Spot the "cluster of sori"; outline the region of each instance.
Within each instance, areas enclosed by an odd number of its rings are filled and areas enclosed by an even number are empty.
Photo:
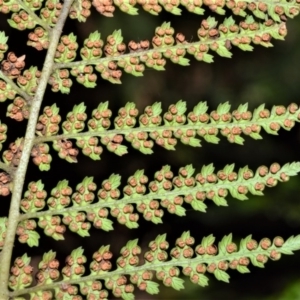
[[[19,286],[25,287],[30,285],[32,283],[33,279],[32,275],[33,269],[33,268],[30,264],[30,259],[26,254],[21,257],[16,258],[13,265],[11,269],[11,275],[9,279],[10,288],[15,289]]]
[[[5,163],[10,166],[13,167],[17,167],[19,164],[23,148],[23,140],[22,138],[18,138],[16,141],[9,144],[9,150],[5,150],[2,155],[2,157]]]
[[[55,103],[51,107],[49,106],[44,107],[43,112],[43,114],[39,116],[38,121],[36,127],[36,134],[39,136],[48,136],[55,135],[59,131],[59,127],[58,125],[61,120],[61,116],[57,113],[59,113],[59,107],[58,109]]]
[[[3,102],[7,100],[8,99],[12,100],[13,99],[14,99],[16,95],[16,91],[12,88],[10,84],[7,84],[5,81],[1,80],[0,81],[0,102]]]
[[[17,121],[23,121],[24,119],[28,119],[29,115],[29,106],[27,101],[21,97],[19,96],[17,96],[13,101],[12,103],[8,105],[7,110],[7,116]]]
[[[113,3],[114,5],[113,0],[93,0],[92,3],[94,7],[95,7],[97,11],[103,15],[108,17],[112,17],[115,10]]]
[[[60,1],[56,0],[48,0],[45,2],[45,6],[41,9],[40,14],[41,19],[49,26],[54,26],[57,22],[58,18],[60,15],[62,7],[62,3]]]
[[[6,60],[2,60],[1,65],[1,70],[4,75],[11,79],[17,79],[16,81],[17,85],[13,86],[14,82],[7,82],[0,80],[0,101],[2,102],[9,98],[14,101],[7,106],[7,116],[17,121],[21,121],[29,118],[30,108],[32,98],[36,91],[41,73],[36,67],[31,67],[27,70],[24,71],[22,75],[21,74],[22,69],[25,67],[25,55],[18,57],[12,52],[8,52]],[[17,92],[19,95],[16,97]]]
[[[68,35],[62,35],[60,39],[61,41],[58,45],[56,51],[54,60],[57,62],[68,62],[73,60],[76,56],[76,51],[78,47],[78,43],[76,41],[76,36],[72,33]]]
[[[91,13],[90,9],[92,5],[91,1],[89,0],[77,0],[79,1],[74,1],[70,9],[69,14],[70,18],[72,19],[76,19],[80,22],[85,22],[88,17],[89,17]]]
[[[27,45],[31,46],[35,48],[40,51],[44,49],[47,49],[49,45],[49,38],[48,31],[47,31],[43,28],[39,26],[35,28],[33,32],[31,32],[28,34],[28,38]]]
[[[32,212],[40,210],[44,208],[45,204],[45,199],[47,195],[46,191],[43,189],[44,185],[39,181],[37,182],[32,182],[28,184],[28,189],[25,193],[24,197],[21,201],[20,207],[23,212],[28,212],[28,211]],[[33,219],[26,219],[19,222],[18,224],[16,233],[18,237],[19,242],[26,243],[31,246],[37,246],[40,235],[36,232],[37,222]]]
[[[20,56],[22,57],[17,57],[14,52],[10,52],[7,54],[7,58],[6,60],[2,60],[1,65],[1,70],[3,73],[11,78],[17,78],[21,74],[21,70],[25,67],[25,55]]]

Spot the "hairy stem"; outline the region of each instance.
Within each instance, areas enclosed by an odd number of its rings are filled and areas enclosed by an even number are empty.
[[[24,141],[24,145],[22,154],[18,168],[15,174],[12,195],[11,204],[9,212],[8,223],[6,234],[0,262],[1,269],[0,278],[0,300],[9,300],[8,280],[9,278],[10,265],[19,215],[21,197],[26,173],[29,161],[31,151],[35,136],[35,129],[41,104],[42,103],[48,80],[51,73],[56,49],[63,27],[73,0],[65,0],[61,14],[55,27],[50,35],[50,42],[48,51],[45,60],[40,81],[34,98],[32,104]]]

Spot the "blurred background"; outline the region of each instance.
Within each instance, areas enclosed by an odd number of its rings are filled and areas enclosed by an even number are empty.
[[[140,112],[148,105],[161,101],[164,112],[169,105],[181,99],[187,102],[188,112],[200,101],[208,101],[209,112],[217,108],[219,104],[228,101],[234,110],[241,104],[247,102],[251,111],[264,102],[267,108],[281,104],[286,106],[292,102],[299,104],[300,31],[300,17],[287,22],[288,34],[286,41],[273,41],[274,48],[255,47],[253,52],[246,52],[233,48],[233,58],[228,59],[215,56],[214,63],[208,64],[195,61],[191,56],[191,66],[183,67],[167,62],[166,71],[160,72],[147,68],[143,77],[137,78],[123,72],[121,85],[114,85],[102,79],[99,74],[96,89],[87,89],[75,82],[68,96],[57,93],[52,93],[49,86],[46,95],[44,105],[58,104],[63,119],[76,103],[86,102],[88,116],[102,102],[108,100],[114,114],[129,101],[135,102]],[[140,218],[138,229],[130,230],[114,221],[114,231],[108,232],[92,229],[90,237],[82,238],[67,230],[65,240],[57,242],[43,235],[39,248],[30,249],[16,241],[14,257],[27,252],[37,265],[43,253],[52,249],[58,253],[58,258],[63,262],[66,256],[76,247],[83,246],[88,257],[102,245],[110,244],[115,258],[128,240],[138,238],[143,249],[159,234],[167,233],[167,238],[171,247],[183,231],[190,230],[198,245],[203,237],[213,233],[218,241],[225,235],[232,233],[236,242],[250,234],[257,240],[266,237],[273,238],[278,235],[286,238],[300,233],[300,182],[298,177],[293,177],[287,184],[280,183],[274,188],[265,190],[265,197],[249,196],[249,201],[243,202],[228,197],[228,207],[219,207],[207,201],[208,209],[206,214],[188,209],[185,217],[173,216],[166,212],[163,218],[164,224],[155,225]],[[264,140],[256,141],[246,137],[245,145],[241,146],[229,143],[222,137],[219,146],[202,141],[202,148],[194,148],[177,143],[176,151],[168,151],[158,146],[154,146],[154,154],[146,156],[131,148],[126,156],[118,157],[105,149],[100,161],[93,161],[80,153],[77,164],[70,164],[58,158],[57,154],[53,152],[53,160],[50,171],[41,173],[35,165],[30,164],[26,184],[34,180],[42,179],[48,192],[62,179],[68,178],[70,186],[74,187],[86,176],[93,176],[98,186],[113,173],[122,174],[122,185],[138,169],[145,169],[145,173],[151,181],[155,171],[167,164],[172,166],[172,170],[175,174],[180,167],[191,164],[200,172],[202,166],[213,162],[217,170],[221,169],[227,164],[235,163],[237,169],[246,165],[253,170],[262,165],[268,166],[274,162],[282,164],[299,160],[300,128],[298,124],[289,132],[280,130],[279,136],[272,136],[262,133]],[[300,252],[291,257],[285,256],[277,262],[268,262],[265,269],[260,269],[250,266],[251,273],[242,275],[236,271],[228,271],[231,277],[230,284],[220,282],[210,275],[209,286],[204,288],[194,285],[185,277],[185,290],[180,292],[161,286],[161,293],[156,297],[136,290],[136,299],[237,299],[250,300],[254,299],[281,300],[300,299]],[[69,20],[62,34],[68,34],[73,31],[77,36],[77,40],[80,46],[91,31],[99,30],[103,40],[116,29],[122,29],[125,43],[147,39],[151,40],[156,27],[166,21],[170,21],[176,32],[182,32],[188,41],[197,41],[197,31],[202,19],[213,13],[201,17],[188,13],[183,9],[182,16],[176,16],[163,12],[157,18],[140,9],[139,16],[128,16],[117,9],[114,18],[103,17],[93,10],[91,16],[85,24]],[[9,37],[9,50],[14,52],[19,56],[26,53],[26,66],[35,65],[41,70],[45,53],[26,46],[28,32],[24,33],[11,29],[7,24],[7,15],[0,15],[0,31],[4,30]],[[7,103],[0,103],[0,119],[9,126],[8,139],[3,149],[7,148],[9,143],[24,135],[26,126],[25,122],[19,124],[5,117]],[[9,207],[9,199],[1,197],[0,216],[7,216]],[[214,16],[221,21],[224,17]]]

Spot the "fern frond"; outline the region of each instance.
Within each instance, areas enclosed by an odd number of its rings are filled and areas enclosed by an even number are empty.
[[[201,102],[196,105],[191,112],[187,113],[186,102],[181,100],[174,104],[170,105],[167,112],[162,115],[161,103],[155,103],[151,106],[146,107],[143,114],[138,117],[138,111],[134,103],[128,103],[123,107],[119,109],[118,116],[111,122],[112,113],[108,106],[108,102],[100,103],[97,108],[93,110],[92,117],[89,121],[85,111],[86,107],[83,103],[74,106],[73,110],[67,114],[67,120],[62,123],[63,134],[59,134],[59,125],[61,118],[56,104],[45,107],[44,112],[40,117],[36,129],[37,137],[33,151],[34,163],[38,165],[41,170],[46,170],[50,168],[51,157],[49,153],[49,147],[46,142],[53,141],[53,147],[59,153],[59,157],[70,162],[77,162],[78,149],[73,146],[71,139],[75,139],[78,146],[84,154],[95,160],[99,160],[104,148],[99,145],[99,141],[110,151],[118,155],[123,155],[127,153],[127,147],[122,144],[124,136],[127,141],[131,143],[132,147],[145,154],[153,154],[154,143],[168,150],[174,150],[179,139],[183,144],[195,147],[201,147],[201,138],[210,143],[218,144],[220,139],[218,135],[225,136],[230,143],[243,144],[245,135],[255,139],[263,139],[260,133],[262,128],[269,134],[277,135],[280,129],[290,130],[300,119],[300,110],[294,102],[287,107],[281,106],[273,106],[271,110],[266,109],[263,104],[256,108],[253,113],[249,111],[247,104],[240,105],[236,110],[230,112],[231,107],[228,102],[219,105],[217,109],[208,114],[208,107],[206,102]],[[9,164],[13,158],[12,150],[6,150],[3,155],[3,159]],[[83,132],[87,120],[88,131]],[[109,129],[113,122],[115,129]]]
[[[233,198],[245,201],[248,193],[261,196],[265,187],[275,187],[279,181],[284,182],[288,181],[290,176],[296,176],[300,171],[300,162],[295,162],[281,167],[278,163],[272,164],[269,169],[265,166],[259,167],[255,173],[247,167],[241,168],[236,174],[233,164],[225,166],[223,170],[215,172],[212,164],[203,166],[200,173],[195,174],[195,169],[190,165],[180,168],[177,176],[174,175],[169,166],[165,166],[155,173],[154,180],[148,183],[148,178],[142,170],[138,170],[134,175],[129,177],[122,194],[120,190],[121,179],[120,175],[114,174],[102,182],[101,188],[97,193],[98,201],[95,194],[96,186],[92,177],[86,177],[76,188],[76,192],[73,193],[66,180],[60,181],[51,193],[51,197],[47,200],[47,194],[41,181],[30,183],[21,203],[21,208],[24,213],[19,218],[20,222],[17,231],[19,241],[37,247],[39,236],[36,231],[37,226],[43,228],[45,234],[57,240],[62,240],[67,227],[81,236],[89,236],[89,231],[92,223],[95,228],[107,231],[113,230],[113,221],[109,219],[109,212],[119,223],[131,228],[138,228],[139,212],[146,220],[157,224],[162,222],[162,218],[165,211],[180,216],[185,216],[184,202],[191,205],[192,209],[202,212],[206,212],[205,200],[210,200],[219,206],[228,206],[226,198],[229,192]],[[47,202],[48,210],[44,210]],[[38,223],[33,219],[39,219]]]
[[[30,265],[30,259],[26,254],[16,259],[11,270],[10,286],[14,291],[10,293],[10,297],[23,296],[30,294],[32,300],[44,299],[66,299],[71,296],[77,295],[81,299],[81,295],[88,299],[106,299],[108,295],[108,290],[112,290],[113,296],[124,299],[134,299],[134,292],[135,286],[139,289],[145,291],[149,294],[157,294],[159,290],[159,284],[152,280],[154,276],[166,286],[178,290],[184,289],[184,280],[179,277],[181,273],[190,278],[191,282],[204,287],[208,285],[209,278],[211,273],[218,280],[228,283],[230,276],[227,270],[232,269],[242,273],[248,273],[250,263],[257,267],[263,267],[269,259],[276,261],[280,259],[282,254],[291,254],[295,251],[300,249],[300,235],[291,237],[286,241],[277,236],[272,241],[268,238],[264,238],[259,242],[253,239],[251,235],[241,240],[239,248],[233,241],[232,235],[225,236],[216,247],[214,235],[204,237],[199,245],[193,247],[195,240],[188,232],[184,232],[176,241],[175,247],[168,251],[169,245],[166,239],[166,235],[160,235],[153,241],[149,242],[149,250],[143,255],[144,263],[141,257],[142,250],[137,240],[128,241],[126,245],[121,249],[119,258],[117,260],[117,268],[113,271],[111,261],[112,255],[109,246],[103,246],[93,254],[93,259],[89,268],[90,274],[84,276],[86,267],[85,266],[87,259],[81,247],[76,249],[67,257],[65,266],[61,269],[59,261],[55,257],[56,253],[52,251],[45,253],[42,260],[39,264],[39,270],[36,276],[38,282],[36,286],[27,288],[33,282],[33,269]],[[58,281],[62,274],[63,280]]]
[[[194,56],[196,60],[212,63],[213,61],[212,51],[223,57],[232,57],[230,50],[233,45],[244,51],[252,51],[254,47],[249,44],[261,45],[265,47],[272,47],[271,40],[273,38],[283,40],[287,33],[285,22],[279,24],[270,19],[267,20],[263,23],[256,22],[252,16],[246,16],[248,17],[237,25],[232,17],[225,19],[224,22],[217,27],[218,22],[214,18],[210,17],[202,21],[200,27],[197,31],[199,41],[193,42],[187,42],[183,34],[179,33],[175,36],[174,30],[169,23],[165,22],[155,30],[155,35],[152,40],[153,49],[149,49],[150,42],[146,40],[138,42],[132,41],[128,43],[129,53],[125,53],[126,47],[120,30],[113,31],[113,34],[108,36],[106,44],[100,39],[100,35],[97,31],[93,33],[85,40],[84,45],[80,51],[83,61],[65,62],[58,63],[68,56],[68,61],[72,61],[76,59],[75,51],[78,46],[76,42],[70,39],[66,42],[62,41],[57,51],[55,69],[50,83],[54,92],[60,91],[67,94],[72,83],[67,69],[71,68],[71,74],[76,77],[77,82],[87,87],[95,87],[97,78],[93,65],[95,65],[96,71],[100,72],[102,78],[113,83],[121,83],[122,69],[127,73],[136,76],[142,76],[146,67],[155,69],[159,71],[163,70],[167,59],[174,63],[184,66],[189,65],[189,59],[185,57],[187,53]],[[103,51],[107,57],[101,59]]]
[[[175,15],[181,15],[180,5],[184,6],[189,12],[200,15],[204,14],[206,6],[213,12],[217,14],[224,15],[226,11],[225,8],[230,9],[232,13],[243,17],[250,13],[259,18],[264,19],[269,16],[278,22],[284,17],[294,18],[293,17],[299,14],[299,3],[295,0],[290,2],[288,1],[280,1],[280,2],[264,0],[258,2],[233,0],[224,0],[220,1],[214,0],[206,0],[202,1],[192,0],[177,0],[173,1],[169,0],[154,0],[156,1],[144,0],[131,1],[125,0],[115,0],[107,2],[100,0],[93,0],[93,5],[99,13],[105,16],[112,17],[115,10],[115,6],[118,6],[121,11],[131,15],[138,15],[138,10],[135,6],[137,4],[141,5],[143,9],[153,15],[158,15],[163,9]]]

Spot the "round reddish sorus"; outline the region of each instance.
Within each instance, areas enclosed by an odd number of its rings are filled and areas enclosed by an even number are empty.
[[[138,256],[133,256],[129,258],[129,261],[128,261],[131,266],[135,266],[138,265],[139,261],[139,260]]]
[[[175,205],[182,205],[183,203],[183,197],[181,196],[176,196],[173,201]],[[180,187],[180,185],[178,185],[176,186]],[[174,181],[175,186],[176,184]]]
[[[249,26],[249,24],[244,21],[241,21],[239,25],[241,25],[239,26],[245,30],[247,30]]]
[[[232,172],[230,173],[229,173],[227,178],[228,178],[229,181],[233,181],[237,180],[238,177],[236,172]]]
[[[246,180],[251,179],[249,178],[253,178],[254,175],[252,171],[252,170],[249,169],[243,172],[243,178]]]
[[[198,37],[203,38],[207,36],[208,32],[209,31],[203,28],[199,28],[197,32]],[[200,44],[199,48],[200,48],[202,44]],[[204,51],[199,50],[202,52]]]
[[[249,258],[245,257],[241,257],[238,261],[240,265],[245,266],[249,265],[250,262]]]
[[[255,189],[255,190],[259,191],[263,191],[265,189],[265,185],[263,183],[259,182],[257,182],[254,187]]]
[[[191,274],[190,279],[192,283],[197,284],[199,283],[200,278],[198,274]]]
[[[279,164],[277,163],[273,163],[270,167],[270,171],[271,173],[276,174],[280,169],[281,168]]]
[[[183,257],[187,258],[191,258],[193,256],[194,252],[194,250],[190,247],[186,248],[188,249],[184,249],[182,255],[183,253]]]
[[[227,261],[220,261],[218,264],[218,269],[225,271],[228,269],[229,265]]]
[[[265,238],[260,241],[260,245],[262,249],[267,250],[272,244],[270,240],[271,239]]]
[[[282,247],[284,243],[284,239],[282,237],[278,236],[274,238],[273,241],[274,245],[277,247]]]
[[[237,120],[240,120],[242,116],[242,115],[239,111],[235,110],[232,112],[232,116]]]
[[[264,42],[269,42],[271,39],[271,35],[268,33],[263,33],[261,37]]]
[[[214,255],[216,254],[218,250],[216,246],[214,245],[209,245],[211,246],[207,246],[206,249],[206,253],[210,255]]]
[[[213,127],[211,129],[210,127],[207,131],[208,134],[211,135],[217,135],[219,130],[217,129],[219,128]]]
[[[245,9],[247,8],[247,2],[244,2],[240,1],[242,2],[237,2],[237,7],[244,10]]]
[[[239,30],[239,26],[235,24],[229,26],[229,30],[234,33],[234,32],[238,32]]]
[[[200,173],[196,175],[196,181],[198,181],[201,185],[202,183],[202,185],[206,183],[206,177],[205,179],[201,173]],[[197,192],[197,194],[199,193],[203,193],[201,192]]]
[[[268,258],[266,255],[262,254],[258,254],[256,257],[256,260],[259,262],[263,263],[263,264],[267,262]]]
[[[143,72],[145,70],[145,66],[142,64],[138,64],[140,65],[135,65],[134,70],[137,72]]]
[[[273,178],[274,177],[269,177],[266,182],[267,185],[271,187],[273,187],[277,185],[277,179]]]
[[[150,271],[144,271],[141,276],[143,279],[144,280],[151,280],[153,277],[153,273]],[[138,276],[139,275],[135,274],[134,273],[136,280],[133,280],[137,282],[138,280]],[[132,280],[131,281],[132,283]]]
[[[59,278],[60,274],[60,272],[58,270],[54,269],[55,270],[51,269],[47,272],[49,272],[49,277],[53,280],[57,280]]]
[[[229,113],[225,113],[227,114],[222,114],[221,116],[221,120],[224,122],[229,122],[231,119],[231,114]]]
[[[119,214],[117,217],[117,219],[120,224],[124,224],[127,223],[127,218],[123,215]]]
[[[237,245],[234,243],[229,243],[231,244],[226,245],[226,250],[228,253],[232,253],[237,251]]]
[[[154,36],[152,40],[153,45],[157,47],[161,46],[162,44],[162,39],[157,36]]]
[[[120,70],[113,70],[115,71],[111,71],[110,74],[114,79],[120,79],[120,78],[122,75],[122,71]]]
[[[277,250],[272,250],[270,253],[270,258],[275,261],[280,259],[281,257],[281,253],[276,251]]]
[[[208,175],[207,176],[206,178],[207,182],[212,183],[213,183],[217,182],[217,178],[216,174],[213,173]]]
[[[258,9],[263,12],[266,12],[268,8],[267,4],[266,4],[262,2],[258,2]]]
[[[290,129],[290,128],[294,127],[295,123],[294,121],[289,119],[285,119],[283,125],[284,123],[284,126]]]
[[[125,293],[133,293],[134,289],[134,286],[132,284],[129,284],[125,285],[124,289]]]
[[[128,44],[128,47],[131,52],[137,51],[141,48],[140,43],[137,43],[132,40],[132,42],[131,40]]]
[[[212,263],[207,266],[207,270],[209,273],[213,273],[217,268],[216,264],[214,263]]]
[[[234,259],[236,260],[234,260],[229,263],[229,267],[232,269],[236,269],[238,265],[239,265],[238,260]]]
[[[187,195],[184,197],[184,200],[185,202],[190,204],[190,202],[191,204],[194,199],[193,195],[191,194]]]
[[[247,194],[248,192],[248,188],[245,186],[239,186],[237,189],[240,194]]]
[[[144,141],[143,144],[144,147],[147,148],[153,148],[154,144],[154,142],[152,141]]]
[[[263,177],[267,175],[269,171],[267,167],[265,166],[261,166],[258,168],[258,172],[261,177]]]
[[[164,174],[163,173],[159,171],[160,172],[156,172],[155,175],[155,179],[159,181],[159,182],[163,180],[164,178]]]
[[[120,277],[115,280],[118,286],[119,285],[120,286],[126,284],[127,282],[127,278],[125,276],[121,275],[120,276]]]
[[[213,199],[216,193],[214,192],[216,191],[211,190],[207,192],[206,197],[208,199]]]
[[[294,15],[292,16],[297,16],[299,13],[299,8],[297,7],[291,7],[289,10],[289,14]],[[286,30],[285,33],[286,35]]]
[[[250,135],[252,132],[251,128],[252,127],[248,126],[243,129],[243,133],[246,135]]]
[[[288,106],[288,110],[291,114],[295,114],[296,113],[298,109],[298,105],[296,103],[292,103]]]
[[[156,182],[151,182],[150,181],[149,188],[152,192],[156,192],[158,189],[158,184],[157,186]]]

